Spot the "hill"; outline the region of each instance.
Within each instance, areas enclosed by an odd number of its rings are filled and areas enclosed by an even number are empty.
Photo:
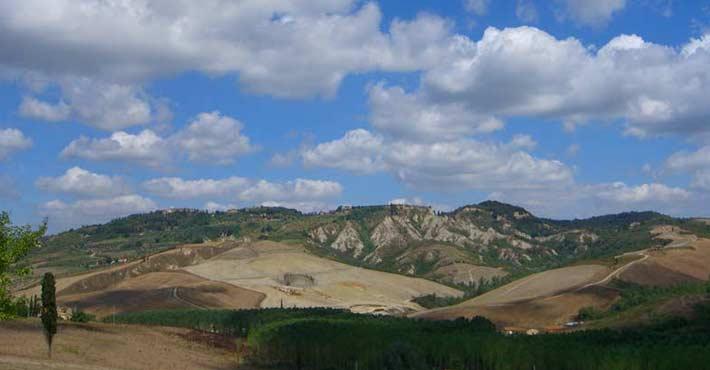
[[[319,214],[303,214],[297,211],[283,208],[260,207],[212,213],[188,209],[164,210],[117,219],[102,225],[87,226],[48,237],[44,247],[34,252],[23,264],[33,267],[37,275],[47,271],[70,273],[135,259],[184,244],[223,239],[268,240],[305,246],[310,253],[353,265],[429,279],[464,288],[477,285],[482,281],[504,281],[506,275],[521,276],[582,261],[613,256],[625,252],[661,246],[672,241],[654,238],[650,230],[663,225],[677,227],[699,236],[710,235],[710,224],[687,219],[678,219],[652,212],[635,212],[596,217],[582,220],[553,220],[536,217],[522,208],[494,201],[487,201],[479,204],[461,207],[451,212],[437,212],[428,207],[402,205],[343,207],[331,212]]]
[[[455,305],[416,313],[415,317],[433,319],[449,319],[482,315],[489,318],[501,326],[557,330],[569,322],[588,320],[587,327],[610,327],[647,324],[660,317],[681,315],[693,311],[693,304],[705,301],[710,290],[710,239],[700,238],[676,227],[664,226],[655,228],[651,232],[655,239],[671,241],[664,246],[624,253],[611,260],[598,260],[583,264],[540,272],[515,281],[482,295]]]
[[[443,297],[455,297],[463,295],[460,291],[431,281],[355,267],[309,254],[301,247],[266,241],[256,242],[223,241],[181,246],[131,262],[93,271],[62,277],[57,280],[57,301],[60,306],[79,310],[102,317],[121,313],[160,309],[195,308],[222,308],[237,309],[267,307],[330,307],[347,309],[356,312],[367,312],[384,314],[403,314],[423,309],[411,300],[422,295],[433,294]],[[33,286],[16,293],[27,296],[40,295],[39,286]]]

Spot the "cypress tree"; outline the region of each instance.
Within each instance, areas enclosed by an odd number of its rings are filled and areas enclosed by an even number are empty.
[[[57,311],[56,300],[55,279],[52,273],[45,273],[42,280],[42,301],[41,318],[48,347],[48,355],[51,359],[51,352],[53,336],[57,333],[57,322],[58,316]]]

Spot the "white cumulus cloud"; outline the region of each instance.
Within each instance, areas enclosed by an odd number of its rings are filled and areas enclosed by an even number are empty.
[[[166,198],[185,199],[206,198],[211,200],[206,203],[205,208],[212,210],[222,210],[226,208],[237,208],[234,203],[226,204],[214,200],[227,201],[239,201],[246,205],[276,205],[308,211],[323,209],[330,207],[326,202],[338,198],[343,190],[342,185],[337,182],[325,180],[297,179],[292,181],[276,182],[238,177],[231,177],[223,179],[199,179],[191,180],[173,177],[164,177],[150,180],[143,183],[143,188],[151,194]]]
[[[130,188],[123,178],[116,176],[111,176],[94,173],[78,167],[72,167],[66,171],[63,175],[56,177],[42,177],[38,178],[35,184],[40,189],[57,193],[67,193],[80,196],[97,197],[102,197],[126,194],[130,191]]]
[[[363,174],[368,174],[384,170],[386,166],[381,154],[384,149],[384,139],[364,129],[357,129],[348,132],[341,138],[336,140],[319,144],[313,148],[304,150],[302,154],[304,164],[309,167],[321,167],[336,168]]]
[[[103,223],[115,218],[140,213],[151,211],[157,209],[157,204],[148,198],[133,194],[107,198],[80,200],[70,203],[59,200],[55,200],[44,203],[39,210],[42,215],[48,217],[49,226],[51,230],[61,230],[70,227],[74,227],[84,225]]]
[[[205,179],[187,180],[176,177],[165,177],[149,180],[143,183],[143,188],[150,193],[159,196],[167,198],[186,199],[205,197],[233,197],[245,189],[250,185],[250,180],[240,177],[231,177],[223,179]]]
[[[122,161],[133,162],[152,167],[158,167],[172,162],[184,157],[195,162],[206,162],[220,165],[231,164],[237,158],[256,150],[255,146],[251,144],[250,139],[241,132],[243,125],[235,119],[215,111],[200,114],[183,129],[167,137],[162,137],[150,129],[146,129],[137,134],[132,134],[122,131],[114,132],[107,138],[89,138],[83,136],[73,141],[62,151],[61,155],[66,158],[80,158],[99,161]]]
[[[303,157],[305,165],[336,168],[355,173],[373,173],[379,171],[387,171],[403,183],[422,188],[474,189],[481,190],[496,188],[537,187],[559,186],[572,182],[572,170],[559,161],[537,158],[525,151],[534,148],[537,143],[528,135],[516,135],[509,143],[495,143],[467,139],[427,142],[400,140],[387,141],[363,129],[347,132],[343,138],[319,144],[315,148],[304,152]],[[379,164],[367,167],[371,163]]]
[[[73,141],[61,152],[61,156],[67,158],[79,158],[98,161],[128,161],[135,162],[149,166],[156,167],[170,160],[170,148],[167,142],[151,130],[147,129],[137,134],[130,134],[126,132],[120,131],[113,133],[109,138],[94,139],[83,136]]]
[[[223,164],[233,163],[234,158],[248,153],[256,149],[250,142],[250,139],[242,134],[243,124],[235,119],[227,116],[221,115],[218,111],[208,113],[202,113],[184,129],[173,137],[176,145],[187,153],[190,160],[203,162],[214,161]]]
[[[100,80],[78,77],[62,78],[59,84],[63,99],[53,103],[44,101],[30,96],[24,97],[19,109],[21,115],[31,118],[53,122],[75,120],[108,131],[123,129],[132,126],[145,124],[152,121],[160,121],[169,116],[166,111],[167,107],[159,101],[154,101],[140,88],[133,85],[101,82]]]
[[[24,135],[22,131],[12,128],[5,129],[0,129],[0,160],[3,160],[9,157],[12,153],[30,148],[32,145],[32,140]]]

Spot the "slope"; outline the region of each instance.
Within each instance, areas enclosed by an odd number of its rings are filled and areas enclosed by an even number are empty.
[[[432,293],[443,296],[458,296],[462,292],[427,280],[408,277],[351,266],[311,255],[301,247],[265,241],[238,247],[203,263],[185,268],[191,273],[212,280],[225,282],[260,292],[266,295],[261,307],[296,306],[300,307],[319,306],[345,308],[358,312],[391,313],[409,312],[421,309],[418,305],[409,301],[415,297]]]

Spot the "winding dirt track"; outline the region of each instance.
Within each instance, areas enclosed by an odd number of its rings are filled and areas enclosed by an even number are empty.
[[[194,303],[181,297],[178,293],[178,291],[179,287],[174,287],[172,291],[172,294],[173,298],[186,304],[186,305],[201,309],[207,309],[207,307]]]
[[[602,285],[608,282],[613,278],[616,277],[628,269],[635,264],[640,263],[648,259],[649,257],[645,250],[636,253],[628,254],[624,255],[638,255],[642,256],[642,258],[632,261],[622,266],[611,272],[611,273],[601,280],[596,282],[590,283],[578,289],[578,291],[591,286]]]

